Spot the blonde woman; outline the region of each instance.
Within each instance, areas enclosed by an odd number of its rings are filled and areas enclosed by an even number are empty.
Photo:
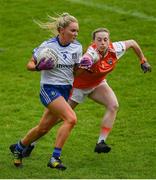
[[[55,143],[55,147],[53,151],[50,159],[47,166],[51,168],[57,168],[55,169],[65,170],[66,168],[60,159],[61,154],[63,146],[67,139],[71,131],[76,124],[77,120],[75,113],[67,102],[69,97],[69,94],[73,84],[73,73],[75,65],[79,63],[79,60],[82,55],[82,47],[80,43],[76,40],[78,33],[79,29],[79,25],[77,19],[73,16],[67,13],[64,13],[57,17],[50,17],[50,21],[46,23],[38,23],[42,27],[48,29],[53,33],[57,33],[55,37],[43,42],[40,46],[34,49],[33,55],[27,65],[27,69],[31,71],[41,71],[41,83],[40,97],[42,104],[46,107],[42,117],[38,125],[33,128],[14,146],[9,146],[12,150],[14,158],[14,164],[17,168],[22,166],[23,153],[27,147],[28,148],[30,144],[38,139],[50,130],[51,127],[56,123],[58,119],[62,119],[63,123],[58,130]],[[56,52],[58,60],[58,64],[55,68],[51,69],[52,68],[50,64],[46,64],[44,61],[38,65],[36,65],[36,58],[39,51],[41,47],[47,47],[51,48]]]

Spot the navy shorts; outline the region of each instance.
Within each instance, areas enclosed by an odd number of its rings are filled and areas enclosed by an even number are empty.
[[[50,103],[57,98],[61,96],[64,97],[65,100],[68,101],[71,89],[72,89],[72,86],[70,85],[57,85],[43,84],[42,86],[41,84],[40,93],[40,99],[44,106],[45,105],[47,107],[49,103]]]

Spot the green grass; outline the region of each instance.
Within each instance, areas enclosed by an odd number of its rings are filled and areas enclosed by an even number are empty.
[[[156,104],[156,84],[155,61],[156,53],[155,46],[156,38],[155,34],[156,24],[156,0],[139,0],[135,1],[127,0],[110,0],[106,1],[100,0],[83,1],[79,0],[67,1],[57,0],[0,0],[0,100],[1,104],[0,113],[0,179],[23,179],[27,178],[32,179],[63,179],[77,178],[84,179],[109,179],[116,178],[143,179],[156,178],[156,122]],[[112,151],[108,154],[95,154],[93,150],[99,134],[100,121],[105,111],[103,107],[87,99],[85,103],[79,106],[76,110],[78,118],[78,123],[64,147],[62,157],[68,169],[63,172],[52,170],[46,167],[47,162],[51,154],[56,133],[59,125],[54,128],[38,142],[37,146],[30,158],[24,159],[24,169],[16,169],[12,163],[12,157],[8,149],[9,145],[15,142],[24,136],[27,131],[38,123],[44,108],[38,99],[40,74],[35,72],[33,73],[27,71],[25,66],[31,55],[32,50],[44,40],[49,38],[49,33],[42,30],[33,22],[33,18],[45,21],[47,14],[54,15],[55,12],[60,13],[67,11],[78,18],[80,26],[79,38],[85,50],[91,40],[91,33],[95,28],[102,27],[106,27],[110,30],[112,41],[134,39],[138,42],[153,68],[152,73],[144,74],[141,72],[139,62],[131,49],[124,57],[123,57],[115,70],[107,78],[108,82],[115,92],[119,100],[120,108],[113,130],[110,135],[107,142],[112,146]]]

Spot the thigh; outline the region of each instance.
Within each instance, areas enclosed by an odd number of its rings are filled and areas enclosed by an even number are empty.
[[[91,94],[90,93],[88,97],[100,104],[105,105],[107,107],[111,105],[115,105],[118,106],[118,101],[115,94],[112,89],[107,83],[108,82],[104,82],[102,83],[94,89],[94,90]]]
[[[50,103],[47,107],[51,113],[52,112],[56,117],[58,117],[64,120],[71,120],[69,119],[74,118],[76,117],[75,113],[70,106],[62,96],[59,97]]]
[[[51,127],[52,127],[59,122],[60,122],[59,117],[51,113],[51,111],[47,108],[46,108],[43,114],[39,123],[39,126],[44,129],[51,129]]]

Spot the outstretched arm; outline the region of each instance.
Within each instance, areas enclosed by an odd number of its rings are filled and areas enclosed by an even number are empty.
[[[151,67],[149,63],[148,63],[146,58],[143,53],[140,47],[136,41],[134,40],[129,40],[125,41],[126,50],[130,49],[128,48],[133,48],[134,51],[138,57],[140,61],[141,67],[145,74],[147,71],[151,72]]]
[[[144,60],[147,61],[140,47],[136,41],[134,40],[129,40],[125,41],[126,50],[130,49],[128,48],[133,48],[133,49],[140,60],[140,61]]]
[[[75,67],[75,74],[74,72],[75,77],[80,75],[81,74],[85,71],[89,69],[93,64],[93,60],[91,56],[87,53],[86,53],[82,56],[79,66]]]

